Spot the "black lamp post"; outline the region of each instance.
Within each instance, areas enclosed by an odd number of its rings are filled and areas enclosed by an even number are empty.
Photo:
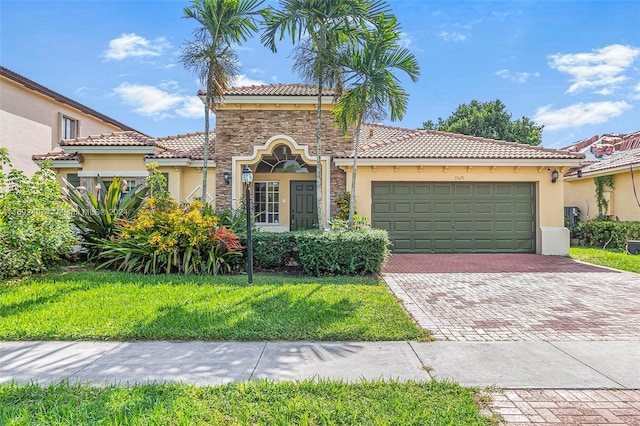
[[[248,276],[248,284],[252,286],[253,280],[253,266],[252,245],[251,222],[251,201],[250,188],[253,178],[251,169],[245,164],[242,171],[242,181],[246,189],[246,204],[247,226],[247,248],[248,266],[247,270]]]

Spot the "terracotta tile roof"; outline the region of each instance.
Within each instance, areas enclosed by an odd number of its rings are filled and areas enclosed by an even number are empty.
[[[198,132],[160,138],[156,139],[156,146],[164,150],[157,154],[145,157],[158,159],[167,158],[185,158],[197,160],[204,160],[204,146],[205,132]],[[210,131],[209,159],[212,160],[214,157],[215,131]]]
[[[427,130],[415,130],[391,128],[385,126],[366,124],[361,131],[361,145],[358,154],[359,158],[378,159],[579,159],[584,158],[584,154],[570,152],[484,138]],[[352,152],[344,152],[336,153],[337,157],[352,157]]]
[[[55,161],[66,160],[75,160],[79,162],[83,162],[83,156],[79,154],[66,153],[63,151],[55,151],[55,150],[45,154],[37,154],[32,156],[32,161],[49,160]]]
[[[123,132],[111,132],[98,135],[94,135],[72,139],[68,139],[60,141],[60,146],[142,146],[151,146],[155,145],[155,140],[147,136],[135,131],[127,131]]]
[[[581,170],[583,176],[586,175],[592,175],[607,171],[608,170],[631,166],[640,175],[640,147],[638,148],[631,149],[624,151],[620,151],[616,152],[606,159],[599,161],[591,162],[579,169],[573,169],[566,174],[566,176],[573,176],[577,175],[578,170]]]
[[[268,85],[258,85],[234,87],[228,90],[226,94],[228,96],[317,96],[318,92],[317,86],[301,84],[272,84]],[[322,94],[324,96],[334,96],[335,92],[333,88],[328,87],[323,87]],[[206,90],[198,90],[198,96],[206,94]]]
[[[91,115],[105,122],[113,125],[125,131],[134,131],[136,130],[118,121],[82,104],[64,96],[33,81],[2,66],[0,66],[0,75],[1,75],[18,83],[29,89],[36,91],[56,101],[70,106],[86,114]]]

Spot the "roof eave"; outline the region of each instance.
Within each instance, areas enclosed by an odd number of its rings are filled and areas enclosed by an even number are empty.
[[[579,167],[583,160],[582,158],[559,159],[502,159],[444,158],[407,158],[403,159],[391,158],[362,158],[357,161],[358,166],[441,166],[445,165],[452,166],[466,166],[470,165],[487,166],[552,166]],[[334,162],[338,167],[353,166],[353,157],[347,157],[345,158],[335,158]]]
[[[151,145],[139,146],[129,146],[107,145],[96,146],[76,145],[65,145],[63,148],[65,152],[83,154],[150,154],[150,155],[154,154],[155,146]]]

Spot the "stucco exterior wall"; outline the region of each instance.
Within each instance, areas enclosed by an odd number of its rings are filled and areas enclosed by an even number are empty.
[[[635,194],[630,171],[614,174],[614,189],[612,190],[605,188],[605,196],[609,201],[610,205],[606,214],[611,217],[623,221],[640,221],[640,206],[637,204],[640,199],[640,170],[634,171],[635,179]],[[582,177],[584,178],[565,181],[565,206],[576,206],[580,208],[580,220],[584,221],[598,217],[598,210],[595,195],[595,186],[593,177]]]
[[[0,146],[8,148],[15,166],[22,164],[26,173],[31,174],[39,168],[31,162],[31,155],[46,153],[58,145],[61,137],[61,122],[60,113],[79,121],[78,136],[86,136],[121,130],[120,128],[89,115],[15,83],[11,80],[0,76],[0,109],[1,115]]]

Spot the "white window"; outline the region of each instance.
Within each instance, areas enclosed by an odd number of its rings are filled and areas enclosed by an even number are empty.
[[[61,139],[73,139],[79,137],[78,132],[79,124],[78,120],[73,119],[69,117],[63,115],[61,121]]]
[[[268,181],[264,182],[254,182],[254,205],[255,219],[256,223],[271,224],[279,224],[279,181]]]

